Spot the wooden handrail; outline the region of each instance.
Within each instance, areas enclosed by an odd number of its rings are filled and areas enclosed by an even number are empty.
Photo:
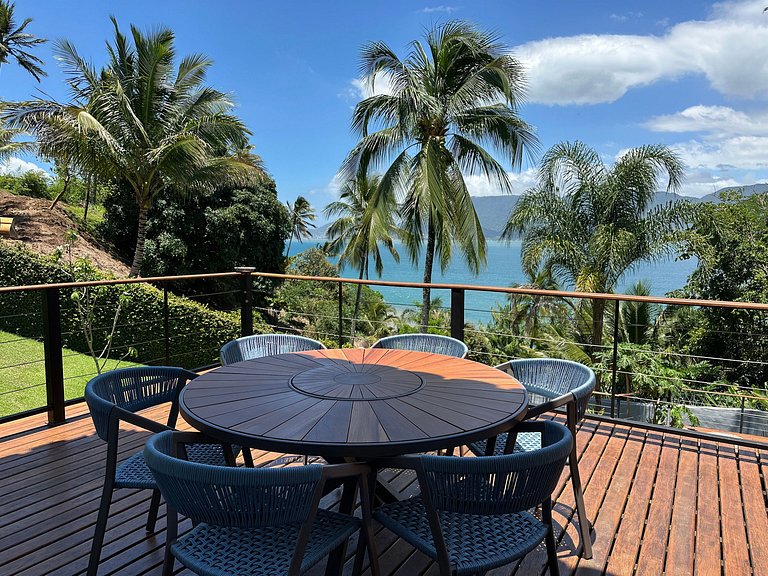
[[[298,280],[376,286],[411,288],[423,288],[488,292],[507,294],[517,294],[558,298],[590,299],[658,304],[677,306],[691,306],[768,311],[768,303],[744,302],[662,297],[620,294],[504,287],[466,284],[402,282],[334,277],[308,276],[260,272],[225,272],[217,273],[101,280],[97,281],[0,287],[0,293],[43,290],[51,287],[66,288],[77,288],[91,286],[168,282],[199,279],[237,277],[245,273],[257,277],[285,280]]]

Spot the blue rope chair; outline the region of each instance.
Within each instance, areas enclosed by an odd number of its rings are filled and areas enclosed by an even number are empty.
[[[165,431],[152,437],[145,446],[144,457],[155,478],[169,509],[166,547],[163,575],[171,576],[176,558],[191,571],[204,576],[297,575],[304,573],[332,551],[343,545],[350,536],[362,528],[355,561],[355,574],[360,573],[367,543],[374,576],[379,574],[370,522],[371,513],[367,479],[372,470],[363,464],[318,465],[278,468],[246,468],[214,466],[185,460],[187,446],[207,442],[203,434]],[[319,508],[327,479],[349,478],[357,475],[361,488],[361,501],[364,520]],[[194,529],[178,537],[178,513],[191,518]]]
[[[430,334],[403,334],[382,338],[373,344],[371,348],[403,349],[407,350],[427,352],[465,358],[468,352],[468,347],[461,341],[450,337]]]
[[[571,449],[573,437],[566,427],[554,422],[540,421],[521,424],[515,429],[540,436],[542,448],[530,452],[474,458],[427,455],[394,458],[375,463],[379,465],[415,469],[422,495],[403,501],[384,505],[375,510],[374,517],[380,523],[437,562],[441,576],[481,574],[519,559],[535,548],[544,540],[546,544],[550,574],[558,575],[558,566],[552,521],[551,496]],[[542,505],[542,521],[536,518],[526,510]]]
[[[154,532],[160,500],[160,494],[154,479],[144,460],[142,452],[135,453],[117,465],[118,443],[120,421],[124,421],[152,432],[158,432],[175,427],[178,416],[178,400],[180,391],[187,382],[198,375],[176,367],[132,367],[107,372],[93,378],[86,385],[85,396],[97,435],[107,443],[107,454],[105,479],[87,572],[88,576],[96,576],[112,498],[112,492],[119,488],[148,489],[153,491],[146,528],[147,532]],[[197,446],[190,449],[190,457],[198,461],[219,464],[234,463],[234,456],[231,450],[222,450],[221,446]],[[168,418],[164,425],[135,413],[141,410],[169,402],[171,406]]]
[[[595,387],[596,381],[594,373],[591,369],[579,363],[558,359],[535,358],[514,360],[496,367],[511,374],[521,382],[528,392],[548,400],[529,409],[525,419],[534,418],[546,412],[566,406],[567,425],[575,439],[577,425],[585,415],[590,397]],[[482,441],[471,444],[470,448],[476,455],[501,454],[534,450],[539,448],[539,438],[535,435],[519,433],[511,443],[508,434],[502,434],[490,442]],[[588,559],[592,557],[592,547],[589,521],[586,515],[578,465],[575,441],[569,459],[569,466],[579,522],[580,536],[584,557]]]
[[[229,342],[220,349],[220,361],[223,366],[244,360],[285,353],[324,349],[327,348],[320,342],[303,336],[279,334],[262,334],[258,335],[246,336]]]

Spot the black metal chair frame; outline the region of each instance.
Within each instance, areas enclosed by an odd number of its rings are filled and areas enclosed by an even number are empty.
[[[362,515],[361,533],[358,540],[353,570],[352,574],[356,576],[362,573],[366,548],[367,548],[372,576],[381,576],[374,535],[371,524],[372,515],[369,483],[374,476],[370,466],[361,463],[323,464],[322,475],[314,491],[309,515],[301,527],[287,576],[301,576],[301,565],[310,537],[314,522],[322,497],[327,493],[326,486],[330,483],[336,484],[341,481],[355,479],[359,487]],[[172,576],[175,559],[171,551],[171,547],[178,537],[178,513],[167,503],[167,514],[166,543],[162,576]],[[177,458],[186,459],[185,444],[221,444],[200,433],[194,432],[174,432],[173,443]]]
[[[135,413],[115,404],[110,409],[107,433],[107,455],[105,467],[105,478],[89,560],[87,576],[96,576],[107,525],[115,485],[118,462],[118,447],[120,423],[125,422],[154,433],[175,429],[178,418],[179,410],[178,402],[180,393],[185,384],[199,375],[179,368],[179,378],[177,388],[174,393],[166,425]],[[155,530],[160,502],[160,492],[156,487],[152,492],[146,527],[147,533],[153,533]],[[235,458],[231,449],[224,449],[224,455],[230,465],[235,465]],[[249,450],[243,450],[243,455],[246,465],[253,466],[253,461]]]
[[[579,400],[574,393],[570,391],[554,399],[529,407],[525,416],[524,421],[532,420],[548,412],[552,412],[565,406],[566,416],[566,424],[574,439],[568,462],[579,524],[580,540],[582,544],[584,559],[591,559],[593,555],[591,533],[591,524],[587,517],[584,501],[583,492],[578,463],[578,457],[576,441],[577,433],[577,425],[580,420],[577,410]],[[509,453],[513,452],[517,437],[517,432],[513,428],[508,434],[504,452]],[[485,455],[492,455],[498,438],[494,437],[487,439]],[[502,369],[509,364],[507,363],[497,366],[497,368]]]
[[[437,554],[438,567],[441,576],[452,576],[454,571],[444,537],[439,515],[430,498],[422,498]],[[559,576],[559,569],[552,513],[552,500],[550,495],[541,502],[542,521],[548,528],[544,539],[547,551],[547,565],[551,576]],[[429,483],[419,455],[408,455],[377,460],[372,463],[377,469],[385,468],[408,469],[415,471],[423,494]],[[536,429],[544,430],[542,422],[526,422],[523,426],[526,432]],[[517,433],[513,430],[508,437],[512,438],[511,445],[513,448]],[[576,444],[574,436],[571,444]]]

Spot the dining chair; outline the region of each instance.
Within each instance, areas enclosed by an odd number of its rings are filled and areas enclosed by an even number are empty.
[[[245,360],[285,353],[324,349],[325,345],[318,341],[303,336],[282,334],[260,334],[238,338],[227,343],[220,349],[220,359],[222,366]]]
[[[468,352],[468,347],[462,341],[446,336],[430,334],[403,334],[382,338],[373,344],[372,348],[402,349],[406,350],[427,352],[465,358]]]
[[[431,455],[406,456],[378,461],[374,465],[415,470],[421,491],[420,496],[381,506],[374,511],[374,518],[391,531],[437,562],[441,576],[481,574],[519,559],[545,541],[550,575],[559,574],[552,518],[551,497],[571,448],[574,439],[566,426],[550,421],[538,421],[519,424],[518,431],[539,435],[541,448],[528,452],[475,458]],[[542,506],[542,520],[537,519],[527,510]]]
[[[560,359],[534,358],[513,360],[496,367],[510,374],[520,381],[529,393],[544,398],[545,402],[529,407],[525,419],[532,419],[562,406],[566,407],[567,428],[576,439],[576,426],[584,418],[596,381],[594,372],[588,367],[576,362]],[[569,458],[570,474],[579,523],[580,537],[584,558],[588,559],[592,558],[592,548],[590,524],[586,515],[583,494],[578,465],[578,459],[575,440]],[[513,442],[509,442],[510,438],[507,434],[502,434],[489,444],[486,440],[473,443],[469,447],[475,455],[503,454],[510,451],[521,452],[536,450],[539,446],[539,437],[519,432]]]
[[[185,460],[187,446],[213,441],[198,433],[166,431],[153,436],[145,446],[144,457],[155,478],[168,507],[167,534],[163,575],[171,576],[176,560],[195,573],[203,575],[279,575],[297,576],[304,573],[345,542],[353,534],[360,530],[353,574],[360,574],[367,547],[374,576],[379,576],[370,521],[371,516],[368,483],[371,468],[364,464],[313,465],[275,468],[244,468],[216,466]],[[359,483],[363,519],[323,509],[320,504],[326,480],[357,477]],[[178,514],[188,517],[194,526],[188,533],[178,536]]]
[[[152,432],[158,432],[175,427],[178,416],[178,397],[183,386],[198,375],[180,367],[132,367],[114,370],[96,376],[85,385],[85,397],[97,435],[108,444],[104,485],[89,560],[87,575],[93,576],[97,574],[113,491],[120,488],[148,489],[153,491],[146,527],[147,532],[154,532],[158,513],[160,494],[156,482],[145,462],[141,450],[118,463],[118,446],[120,422],[125,422]],[[197,461],[219,464],[234,463],[234,453],[219,446],[201,445],[190,448],[190,457]],[[140,410],[170,402],[170,411],[165,425],[136,413]]]

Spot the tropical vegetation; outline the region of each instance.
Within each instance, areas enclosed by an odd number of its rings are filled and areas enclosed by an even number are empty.
[[[384,246],[390,253],[395,261],[399,263],[399,255],[393,242],[397,234],[394,215],[397,210],[390,197],[377,194],[381,179],[377,176],[369,177],[359,176],[343,186],[338,200],[326,206],[324,216],[331,218],[336,217],[325,233],[330,239],[325,248],[331,255],[337,255],[340,270],[347,266],[357,270],[359,279],[369,278],[370,261],[373,260],[375,270],[379,278],[384,270],[380,245]],[[355,337],[355,324],[358,313],[363,284],[357,284],[351,328],[351,338]]]
[[[132,25],[129,39],[114,20],[114,39],[108,46],[108,64],[97,72],[69,41],[57,41],[56,52],[67,76],[72,100],[65,104],[40,99],[17,104],[7,112],[11,126],[35,134],[40,155],[57,160],[81,172],[123,181],[132,189],[138,209],[137,237],[130,275],[137,276],[141,271],[149,210],[162,193],[188,194],[220,188],[223,184],[247,185],[263,178],[260,160],[249,150],[247,138],[250,133],[239,119],[228,113],[233,104],[229,96],[204,84],[211,61],[198,53],[181,58],[176,68],[175,38],[172,30],[161,28],[145,33]]]
[[[405,245],[412,261],[416,263],[424,252],[424,282],[430,284],[435,257],[444,270],[451,260],[454,245],[458,247],[472,270],[479,271],[486,263],[486,241],[467,188],[466,175],[479,174],[489,179],[504,191],[510,191],[510,181],[504,165],[493,157],[487,147],[498,151],[505,162],[516,168],[521,165],[524,152],[532,149],[536,143],[532,128],[519,117],[518,110],[524,95],[524,79],[521,65],[499,41],[497,36],[466,22],[452,21],[435,26],[427,32],[424,43],[415,41],[406,57],[401,59],[383,42],[371,42],[363,48],[361,69],[372,91],[377,79],[385,78],[392,87],[392,94],[374,94],[358,103],[353,113],[352,126],[361,139],[347,157],[343,169],[344,174],[364,177],[372,170],[383,170],[377,194],[400,201]],[[421,328],[426,331],[430,312],[430,287],[424,287],[422,297]]]
[[[612,292],[623,275],[638,263],[669,256],[691,211],[688,203],[676,202],[654,207],[661,173],[667,177],[667,190],[677,190],[682,182],[684,170],[681,160],[669,148],[658,145],[647,145],[627,151],[610,167],[605,165],[597,152],[580,142],[554,145],[541,160],[536,187],[526,192],[515,206],[504,231],[505,239],[522,233],[522,267],[529,275],[544,268],[561,282],[582,292]],[[591,304],[591,353],[596,353],[602,344],[606,300],[592,299]]]
[[[39,82],[42,77],[48,74],[42,69],[43,61],[28,50],[47,42],[47,39],[39,38],[26,31],[27,26],[33,21],[30,17],[24,19],[21,24],[17,24],[15,12],[15,3],[3,0],[0,3],[0,67],[4,64],[8,63],[10,58],[14,59],[18,65],[28,72]]]
[[[313,208],[307,199],[299,195],[293,203],[289,202],[286,203],[289,214],[290,223],[290,227],[289,241],[286,250],[286,255],[290,254],[291,245],[293,240],[301,241],[311,237],[311,228],[315,227],[314,222],[316,219],[316,214]]]

